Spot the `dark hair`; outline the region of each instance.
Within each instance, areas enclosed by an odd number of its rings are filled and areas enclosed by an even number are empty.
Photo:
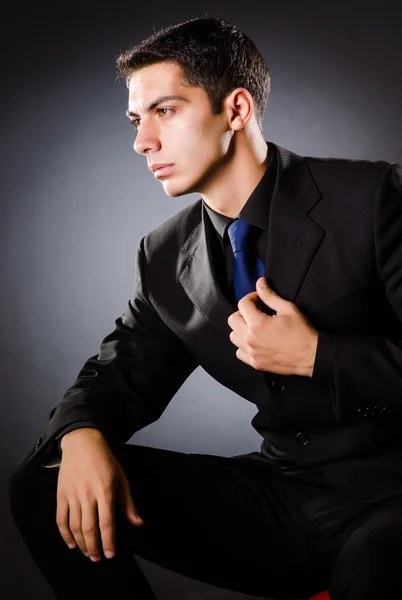
[[[253,98],[256,119],[262,132],[262,122],[270,90],[270,74],[264,59],[252,40],[235,26],[219,18],[210,18],[194,19],[162,29],[154,33],[138,44],[121,53],[116,63],[120,75],[126,79],[127,86],[130,77],[134,71],[159,62],[173,62],[181,66],[185,84],[203,88],[210,99],[213,114],[219,114],[222,110],[222,101],[231,91],[239,87],[246,88]]]

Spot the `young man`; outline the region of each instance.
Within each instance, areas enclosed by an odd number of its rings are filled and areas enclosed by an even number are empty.
[[[270,89],[269,69],[251,39],[222,19],[193,20],[160,31],[120,56],[117,64],[129,87],[128,115],[136,131],[134,147],[171,198],[197,191],[202,197],[141,238],[138,249],[135,292],[112,332],[103,339],[99,354],[89,358],[60,403],[52,409],[47,427],[12,475],[9,494],[14,519],[34,560],[58,598],[114,597],[155,598],[135,559],[134,553],[172,570],[221,587],[267,597],[302,598],[328,588],[333,600],[367,600],[402,596],[400,539],[402,532],[402,473],[401,410],[402,372],[402,185],[400,166],[392,163],[303,157],[263,139],[262,120]],[[232,457],[182,453],[126,444],[134,433],[160,418],[172,397],[197,366],[259,408],[251,424],[263,437],[261,451]]]

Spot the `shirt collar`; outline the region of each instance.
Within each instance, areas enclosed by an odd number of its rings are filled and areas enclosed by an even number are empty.
[[[268,232],[269,214],[272,194],[275,186],[277,158],[275,148],[267,141],[269,153],[269,160],[268,165],[262,177],[239,213],[236,218],[242,219]],[[214,227],[222,239],[228,225],[235,220],[235,219],[217,212],[210,207],[203,201],[204,206],[208,213]]]

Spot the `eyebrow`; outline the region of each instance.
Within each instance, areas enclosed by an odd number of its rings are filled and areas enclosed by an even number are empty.
[[[188,102],[188,99],[185,98],[181,96],[175,95],[171,95],[167,96],[163,96],[159,97],[148,106],[145,110],[146,114],[150,112],[154,109],[160,104],[168,101],[177,100]],[[139,116],[136,112],[126,111],[126,115],[128,118],[135,117],[139,117]]]

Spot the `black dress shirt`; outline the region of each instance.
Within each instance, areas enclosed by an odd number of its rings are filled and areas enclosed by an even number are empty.
[[[270,206],[276,180],[277,160],[275,149],[267,142],[269,155],[268,160],[268,165],[262,177],[239,213],[237,217],[250,223],[255,227],[250,242],[255,244],[256,253],[265,264]],[[233,278],[233,253],[227,230],[229,226],[235,219],[217,212],[207,205],[204,200],[204,206],[214,227],[219,244],[215,244],[213,253],[214,259],[214,268],[217,282],[223,293],[233,305],[238,305],[235,296]]]

